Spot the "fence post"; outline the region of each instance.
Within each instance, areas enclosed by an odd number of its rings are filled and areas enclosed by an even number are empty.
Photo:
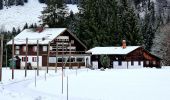
[[[47,74],[48,74],[49,62],[50,49],[50,41],[48,44],[48,48],[47,61]]]
[[[68,75],[67,77],[67,100],[68,100]]]
[[[2,81],[2,71],[3,59],[3,39],[4,37],[1,33],[1,53],[0,66],[0,81]]]
[[[56,61],[55,70],[55,74],[57,71],[57,65],[58,61],[57,57],[58,53],[58,44],[56,42]]]
[[[26,38],[26,46],[25,59],[25,77],[27,77],[27,62],[28,58],[27,60],[28,50],[28,38]]]
[[[64,54],[63,42],[62,40],[62,95],[63,93],[63,69],[64,65],[63,60],[63,54],[64,56],[63,52]]]
[[[37,40],[37,76],[39,76],[39,40]]]
[[[12,43],[12,67],[11,65],[12,69],[12,79],[14,79],[14,38],[13,36]]]

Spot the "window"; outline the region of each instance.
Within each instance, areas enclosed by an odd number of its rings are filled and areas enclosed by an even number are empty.
[[[62,58],[58,58],[58,62],[62,62]]]
[[[156,65],[156,61],[153,61],[153,64]]]
[[[49,49],[52,50],[53,49],[51,45]]]
[[[149,65],[149,61],[146,61],[146,64]]]
[[[22,60],[23,62],[26,61],[26,57],[22,57]],[[27,60],[28,62],[28,58],[27,56]]]
[[[77,62],[84,62],[84,58],[77,58]]]
[[[58,60],[58,62],[63,62],[61,61],[65,62],[66,60],[66,58],[63,58],[63,61],[62,58],[57,58]]]
[[[122,65],[122,61],[118,61],[118,65],[121,66]]]
[[[74,40],[71,40],[71,44],[74,44]]]
[[[49,63],[56,63],[56,57],[49,57]]]
[[[138,61],[138,65],[141,65],[141,61]]]
[[[32,62],[37,62],[37,57],[32,57]]]
[[[15,54],[18,55],[19,55],[19,50],[15,50]]]
[[[75,62],[75,58],[71,58],[67,60],[69,61],[67,62]]]
[[[134,64],[134,61],[131,61],[131,66],[135,65]]]
[[[33,52],[37,52],[37,46],[33,46]]]
[[[47,51],[47,46],[43,46],[43,51]]]
[[[23,52],[26,52],[26,46],[23,46],[22,48]]]
[[[16,46],[15,49],[20,49],[20,47],[18,46]]]

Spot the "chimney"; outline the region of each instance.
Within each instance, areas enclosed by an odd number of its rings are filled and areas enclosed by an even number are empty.
[[[126,40],[122,40],[122,48],[125,49],[126,47]]]
[[[41,25],[40,27],[37,27],[36,30],[37,32],[41,33],[44,29]]]

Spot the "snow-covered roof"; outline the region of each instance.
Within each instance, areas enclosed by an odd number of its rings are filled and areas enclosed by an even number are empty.
[[[24,30],[20,33],[14,38],[14,44],[20,45],[22,44],[26,44],[26,38],[28,38],[28,44],[37,44],[37,40],[39,40],[39,44],[47,44],[54,39],[59,35],[66,30],[68,29],[65,28],[46,28],[41,32],[35,31],[32,29],[26,29]],[[12,44],[12,40],[10,40],[7,44],[7,45],[11,45]]]
[[[140,47],[141,46],[127,46],[127,47],[123,49],[122,47],[96,47],[91,49],[86,52],[87,53],[91,53],[93,55],[125,55],[131,52]]]

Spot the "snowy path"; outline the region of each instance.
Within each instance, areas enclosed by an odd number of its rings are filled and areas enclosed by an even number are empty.
[[[13,100],[22,100],[20,99],[25,100],[55,100],[56,98],[60,98],[58,99],[63,100],[65,97],[61,95],[58,95],[57,92],[55,96],[55,94],[46,93],[48,92],[37,91],[34,89],[29,88],[30,83],[31,84],[35,84],[35,76],[30,76],[32,77],[22,79],[20,80],[15,81],[15,80],[11,82],[2,84],[0,84],[0,92],[2,92],[4,94],[10,96],[8,97],[16,98]],[[53,78],[60,78],[61,74],[61,71],[59,71],[56,73],[53,72],[55,71],[51,71],[50,73],[46,75],[47,79],[45,81],[45,73],[43,72],[41,72],[41,75],[37,77],[37,81],[41,81],[46,82],[50,79]],[[75,71],[65,71],[66,75],[76,74],[75,73]],[[33,73],[34,75],[36,74],[34,73]]]
[[[30,89],[31,88],[27,88],[29,84],[30,84],[34,82],[35,82],[34,78],[30,79],[26,79],[19,81],[11,83],[4,85],[2,85],[2,87],[6,94],[10,95],[15,98],[18,98],[23,97],[22,99],[26,100],[24,99],[27,98],[29,100],[38,100],[43,98],[47,96],[54,97],[56,96],[54,95],[52,95],[38,91]],[[41,77],[37,77],[37,81],[42,80],[46,81],[44,79],[44,77],[40,76]],[[52,77],[56,77],[56,75],[50,76],[49,74],[48,78]]]

